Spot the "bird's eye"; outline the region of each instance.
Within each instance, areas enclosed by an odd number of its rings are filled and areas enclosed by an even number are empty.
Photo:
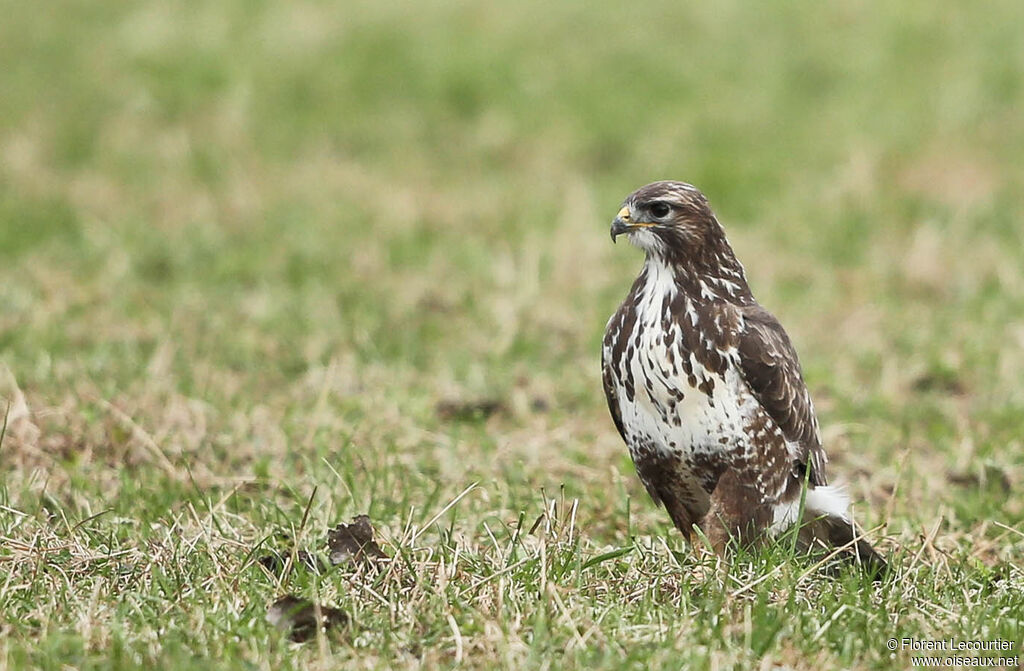
[[[651,213],[657,218],[661,218],[667,216],[671,209],[667,203],[661,202],[652,203],[649,208]]]

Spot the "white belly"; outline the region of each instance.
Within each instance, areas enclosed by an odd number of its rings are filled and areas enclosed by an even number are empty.
[[[620,371],[633,379],[634,395],[630,401],[621,375],[617,377],[619,409],[634,461],[641,457],[640,451],[655,450],[667,455],[678,455],[680,467],[679,476],[700,484],[700,489],[706,492],[716,466],[725,467],[739,456],[748,455],[751,447],[745,428],[750,425],[750,416],[758,406],[733,365],[720,375],[707,370],[692,353],[681,353],[677,347],[683,340],[676,324],[672,327],[677,332],[667,340],[676,344],[674,364],[670,363],[664,330],[654,320],[660,319],[660,304],[640,309],[641,319],[649,320],[639,329],[640,339],[621,363],[627,370]],[[689,374],[680,359],[687,357]],[[706,381],[705,389],[698,388]],[[710,394],[705,390],[710,385]]]
[[[670,375],[642,353],[629,362],[635,386],[634,401],[627,401],[625,389],[619,388],[620,410],[624,428],[640,437],[648,437],[659,448],[686,457],[692,455],[722,456],[725,450],[733,451],[741,446],[745,452],[747,440],[744,429],[749,417],[744,407],[752,407],[745,395],[749,393],[735,371],[730,368],[722,377],[708,372],[698,364],[692,366],[698,384],[708,377],[712,377],[714,385],[710,396],[700,389],[690,386],[686,375]]]

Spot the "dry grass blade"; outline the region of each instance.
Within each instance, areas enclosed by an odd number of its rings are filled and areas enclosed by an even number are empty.
[[[105,399],[95,396],[92,400],[100,405],[105,409],[119,422],[129,429],[154,459],[156,463],[166,476],[173,479],[183,479],[183,473],[167,456],[150,434],[129,415]]]
[[[430,528],[433,524],[456,505],[471,491],[479,484],[475,482],[468,486],[459,494],[449,502],[425,524],[413,532],[409,542],[413,544],[417,539],[425,530]]]

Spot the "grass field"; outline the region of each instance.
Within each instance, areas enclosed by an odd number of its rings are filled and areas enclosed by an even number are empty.
[[[186,2],[4,3],[0,29],[0,413],[9,408],[0,456],[0,668],[386,668],[751,669],[910,668],[910,652],[886,648],[887,638],[1008,640],[1022,653],[1024,512],[1024,111],[1024,5],[1018,2],[850,3],[566,3]],[[628,191],[662,177],[692,181],[709,195],[762,303],[778,315],[796,343],[822,422],[832,479],[847,482],[858,518],[899,571],[891,582],[873,586],[851,571],[832,577],[774,547],[721,567],[694,556],[645,494],[604,406],[598,364],[600,334],[642,262],[638,250],[608,241],[608,224]],[[368,513],[390,564],[310,571],[291,550],[325,551],[326,530]],[[286,593],[342,610],[351,621],[301,645],[266,620],[268,605]],[[257,560],[274,550],[288,557],[283,571],[267,571]]]

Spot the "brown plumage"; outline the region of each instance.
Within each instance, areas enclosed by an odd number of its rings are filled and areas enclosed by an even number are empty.
[[[678,182],[657,182],[638,189],[626,199],[611,227],[612,240],[623,233],[646,253],[645,264],[622,305],[609,321],[603,343],[603,383],[612,417],[631,453],[638,475],[655,502],[665,505],[676,527],[690,540],[695,523],[718,551],[732,541],[750,544],[793,527],[805,503],[799,538],[803,545],[850,546],[852,554],[877,574],[885,568],[885,562],[858,533],[846,510],[848,502],[842,491],[827,484],[819,427],[795,350],[780,323],[754,300],[744,273],[704,195],[693,186]]]

